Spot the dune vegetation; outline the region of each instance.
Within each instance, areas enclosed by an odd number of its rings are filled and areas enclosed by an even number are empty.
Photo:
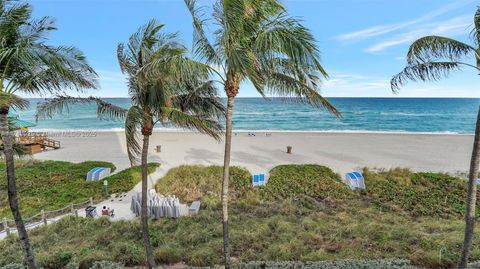
[[[401,265],[431,268],[451,268],[456,264],[461,246],[464,223],[460,213],[463,209],[466,180],[439,173],[416,173],[403,169],[384,171],[364,170],[367,188],[364,192],[352,191],[342,183],[340,177],[327,167],[316,165],[282,165],[272,169],[268,185],[255,189],[250,186],[251,176],[247,170],[237,167],[232,168],[231,179],[231,221],[232,256],[236,264],[257,261],[297,261],[308,262],[338,260],[382,260],[399,259]],[[171,264],[182,262],[192,266],[212,266],[222,263],[222,235],[220,189],[222,170],[221,166],[180,166],[169,171],[156,185],[156,189],[164,194],[176,194],[182,201],[189,202],[200,199],[203,207],[197,216],[177,219],[163,219],[151,222],[151,239],[158,264]],[[69,217],[47,226],[35,229],[30,232],[39,263],[45,268],[58,268],[73,262],[84,268],[89,268],[96,261],[106,260],[133,266],[144,264],[144,249],[142,245],[140,224],[136,221],[113,221],[103,218],[97,220]],[[22,262],[21,250],[13,235],[0,242],[2,254],[0,265]],[[480,242],[477,235],[471,256],[475,260],[480,259]],[[282,263],[285,269],[293,263]],[[393,185],[387,189],[385,181]],[[253,268],[262,268],[257,264]]]
[[[88,171],[95,167],[108,167],[115,171],[115,167],[112,163],[104,162],[90,161],[79,163],[73,163],[61,161],[33,161],[24,160],[16,162],[16,166],[17,186],[20,198],[20,205],[22,212],[25,217],[39,213],[42,210],[54,210],[65,207],[72,203],[77,203],[85,201],[92,197],[96,201],[101,200],[104,194],[103,185],[103,181],[87,182],[85,178]],[[139,167],[133,167],[119,172],[107,178],[109,185],[109,193],[120,193],[129,191],[142,179]],[[0,176],[3,180],[0,181],[0,218],[12,218],[7,197],[7,183],[5,179],[5,163],[0,161]],[[159,164],[151,162],[149,169],[152,173]]]

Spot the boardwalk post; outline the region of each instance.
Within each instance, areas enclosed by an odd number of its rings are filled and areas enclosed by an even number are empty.
[[[78,210],[74,210],[76,211],[74,212],[76,217],[78,217]]]
[[[70,210],[72,214],[75,212],[73,202],[70,206]]]
[[[41,210],[41,214],[42,220],[45,226],[46,224],[47,226],[47,220],[46,215],[44,210]]]
[[[89,199],[89,205],[92,206],[93,206],[93,199],[91,196]]]
[[[8,223],[6,218],[3,218],[3,223],[4,229],[7,235],[8,235],[10,234],[10,230],[8,226]]]

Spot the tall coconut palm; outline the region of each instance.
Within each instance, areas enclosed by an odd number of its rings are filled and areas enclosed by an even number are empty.
[[[0,0],[0,132],[3,144],[3,155],[5,156],[9,203],[16,225],[18,233],[25,255],[25,262],[29,268],[36,268],[34,255],[19,208],[14,165],[13,147],[14,137],[8,127],[8,114],[11,109],[24,109],[29,103],[17,95],[19,93],[40,95],[42,94],[59,92],[69,88],[79,90],[96,87],[96,74],[86,61],[85,57],[80,51],[73,47],[59,46],[50,46],[45,43],[48,34],[55,29],[53,18],[45,17],[36,20],[31,18],[32,9],[29,4],[12,0]]]
[[[205,25],[208,19],[204,19],[205,11],[202,7],[197,7],[195,0],[184,0],[192,16],[194,32],[193,39],[195,54],[216,70],[216,75],[221,81],[227,97],[226,131],[225,138],[224,167],[222,185],[223,230],[225,267],[230,268],[230,251],[228,231],[228,186],[232,133],[232,122],[234,101],[240,89],[242,82],[249,81],[262,96],[273,95],[285,97],[294,97],[291,100],[323,108],[339,116],[339,112],[318,93],[319,82],[328,75],[320,64],[319,52],[314,38],[308,29],[296,18],[289,16],[285,8],[276,0],[218,0],[214,2],[211,16],[214,21],[211,34],[205,31]]]
[[[141,220],[148,267],[152,268],[156,265],[149,237],[147,207],[147,160],[149,144],[149,139],[156,124],[171,126],[194,130],[207,134],[217,139],[221,130],[218,120],[224,116],[224,106],[217,97],[217,92],[213,81],[208,80],[210,69],[205,65],[194,61],[186,57],[187,49],[177,41],[176,34],[163,34],[159,32],[164,25],[152,20],[132,35],[127,43],[118,45],[118,59],[122,72],[127,75],[127,80],[132,106],[127,110],[107,103],[97,98],[77,98],[61,96],[48,101],[39,106],[37,113],[37,117],[49,117],[66,109],[72,103],[97,102],[98,113],[101,117],[125,119],[125,129],[128,155],[132,164],[136,163],[140,156],[142,171],[142,193]],[[141,146],[137,138],[138,127],[143,138]]]
[[[448,76],[454,71],[458,71],[464,68],[470,68],[477,72],[480,72],[480,9],[479,7],[474,15],[472,37],[473,41],[472,45],[446,37],[438,36],[426,36],[417,40],[411,45],[407,55],[407,66],[398,74],[393,77],[391,81],[391,85],[392,91],[396,93],[408,80],[415,81],[435,81]],[[466,204],[465,227],[464,239],[459,264],[459,268],[466,268],[468,261],[473,240],[473,236],[475,220],[477,184],[480,156],[480,110],[479,110],[477,119],[472,153],[471,157]]]

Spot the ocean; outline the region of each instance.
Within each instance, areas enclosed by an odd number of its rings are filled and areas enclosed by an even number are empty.
[[[257,98],[237,98],[234,110],[234,129],[238,131],[309,131],[332,132],[409,132],[470,134],[474,132],[476,116],[480,103],[480,99],[454,98],[329,98],[330,102],[342,113],[342,118],[338,118],[321,109],[316,109],[309,106],[295,103],[286,103],[278,98],[267,99]],[[78,105],[71,107],[70,112],[57,116],[52,119],[40,120],[36,126],[30,129],[41,131],[61,129],[76,130],[94,130],[99,131],[118,130],[123,127],[123,122],[102,120],[97,118],[95,105]],[[13,111],[23,120],[34,122],[37,103],[44,99],[30,99],[30,108],[23,111]],[[131,99],[125,98],[104,98],[109,102],[124,107],[128,107]],[[173,129],[169,127],[156,126],[160,128]]]

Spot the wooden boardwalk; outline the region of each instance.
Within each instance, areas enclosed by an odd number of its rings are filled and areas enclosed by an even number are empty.
[[[23,135],[19,137],[19,143],[25,145],[36,144],[40,145],[44,147],[48,147],[56,149],[59,149],[61,146],[59,141],[48,138],[46,134],[29,134],[27,135]]]

